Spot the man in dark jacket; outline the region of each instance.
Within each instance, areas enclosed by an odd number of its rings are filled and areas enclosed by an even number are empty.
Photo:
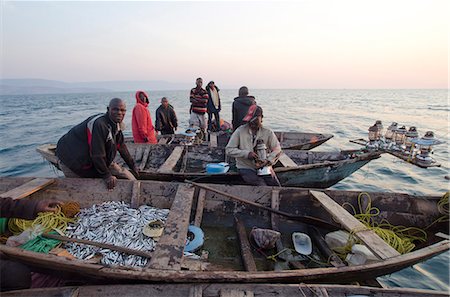
[[[176,114],[173,107],[169,103],[167,98],[163,97],[161,100],[161,104],[156,111],[156,120],[155,122],[156,130],[161,132],[162,135],[173,134],[177,128],[177,119]]]
[[[232,121],[233,131],[234,131],[240,126],[243,124],[243,119],[247,114],[250,106],[256,104],[256,102],[255,97],[251,96],[248,95],[249,92],[247,87],[244,86],[239,89],[239,96],[235,98],[232,104]]]
[[[56,211],[56,206],[61,204],[61,202],[44,200],[15,200],[8,198],[0,198],[0,217],[9,218],[34,219],[39,212],[52,212]],[[1,291],[24,289],[30,288],[31,284],[31,270],[26,265],[16,262],[10,260],[4,256],[2,256],[0,262],[0,287]]]
[[[135,178],[130,172],[113,162],[117,152],[118,151],[130,169],[137,175],[137,169],[133,160],[124,142],[124,137],[120,125],[124,118],[126,111],[126,106],[123,100],[118,98],[114,98],[110,102],[106,113],[92,116],[71,129],[68,133],[61,137],[57,145],[56,154],[60,161],[59,165],[66,177],[84,177],[103,178],[109,190],[114,188],[117,182],[116,176],[133,180]]]
[[[207,108],[208,116],[208,130],[211,131],[216,132],[220,130],[220,118],[219,113],[221,110],[221,102],[219,93],[220,89],[215,85],[214,81],[210,81],[206,87],[206,91],[207,91],[209,97],[208,100]],[[213,125],[212,118],[213,114],[215,119],[215,124]],[[214,129],[213,128],[215,125]]]

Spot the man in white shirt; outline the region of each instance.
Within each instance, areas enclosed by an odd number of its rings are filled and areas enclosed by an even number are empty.
[[[232,135],[226,147],[226,153],[230,156],[236,158],[236,165],[241,176],[246,183],[252,185],[276,185],[275,181],[271,175],[258,175],[256,170],[266,166],[270,166],[274,164],[281,153],[281,146],[276,136],[272,130],[262,126],[263,113],[262,108],[256,105],[252,105],[244,119],[245,124],[236,129]],[[266,160],[261,160],[255,151],[258,140],[262,141],[267,148],[267,156]]]

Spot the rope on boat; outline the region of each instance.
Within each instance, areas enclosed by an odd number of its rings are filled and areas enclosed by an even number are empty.
[[[44,228],[44,232],[49,232],[53,230],[57,231],[59,233],[63,233],[67,230],[68,223],[72,223],[77,220],[70,218],[66,217],[62,211],[61,207],[57,206],[56,212],[42,212],[38,214],[37,218],[33,220],[29,220],[14,218],[10,219],[8,223],[8,227],[11,232],[15,235],[22,233],[23,231],[36,225],[40,225]]]
[[[22,249],[30,251],[48,254],[50,251],[61,243],[61,241],[59,240],[47,238],[40,235],[35,238],[31,240],[20,246]],[[48,234],[56,234],[58,233],[53,231]]]
[[[433,221],[432,223],[425,228],[425,230],[429,228],[433,225],[437,223],[444,222],[449,222],[449,208],[450,210],[449,203],[449,197],[450,191],[447,191],[439,201],[437,204],[437,207],[439,212],[442,216]]]
[[[355,218],[356,218],[369,229],[373,231],[387,243],[395,249],[401,254],[404,254],[409,252],[415,248],[413,241],[418,241],[425,242],[427,238],[427,233],[422,229],[415,227],[395,226],[391,224],[385,219],[381,219],[380,223],[375,222],[375,218],[380,214],[380,210],[376,207],[372,207],[372,203],[369,193],[363,192],[358,195],[358,200],[359,214],[356,210],[350,203],[346,202],[342,205],[343,207],[348,206],[352,209]],[[349,241],[346,246],[338,252],[345,252],[350,251],[355,239],[350,240],[351,236],[350,235]],[[365,209],[362,208],[361,198],[365,195],[369,199]],[[351,235],[354,235],[358,230],[352,230]]]

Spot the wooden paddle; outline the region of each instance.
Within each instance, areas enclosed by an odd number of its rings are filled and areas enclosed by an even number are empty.
[[[108,249],[117,251],[129,254],[145,257],[150,259],[152,256],[152,254],[148,252],[131,249],[110,244],[97,242],[88,240],[73,238],[68,237],[54,234],[44,233],[41,236],[52,239],[54,239],[62,241],[78,243],[90,245]]]
[[[308,216],[300,216],[291,214],[264,206],[258,203],[247,200],[225,192],[216,189],[205,185],[194,182],[189,180],[185,180],[185,182],[206,190],[208,190],[224,196],[236,201],[246,204],[251,205],[288,218],[292,220],[300,221],[304,223],[321,227],[329,229],[336,230],[340,228],[335,225],[329,223],[320,219]]]

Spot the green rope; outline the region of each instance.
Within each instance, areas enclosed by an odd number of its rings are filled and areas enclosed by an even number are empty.
[[[51,250],[61,243],[61,241],[59,240],[52,239],[43,237],[40,235],[33,239],[20,246],[22,249],[30,251],[48,254]],[[59,234],[56,232],[49,232],[49,234]]]

